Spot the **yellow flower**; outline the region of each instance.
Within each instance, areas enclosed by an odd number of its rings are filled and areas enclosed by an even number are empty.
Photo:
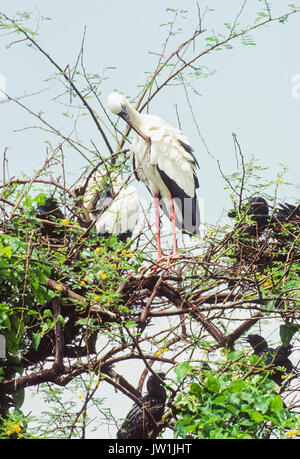
[[[294,432],[292,431],[287,431],[286,434],[288,436],[293,436],[294,434]]]
[[[167,348],[162,348],[160,349],[154,353],[154,356],[158,357],[164,352],[170,350]]]
[[[283,380],[287,377],[285,375],[281,375],[281,379]]]
[[[130,251],[128,254],[129,259],[130,258],[134,257],[133,256],[133,255]]]
[[[101,248],[99,247],[98,246],[95,250],[96,253],[100,253],[101,252]]]
[[[102,280],[106,280],[107,276],[104,274],[102,274],[101,277]]]
[[[116,268],[117,266],[114,262],[112,265],[113,268]]]
[[[164,350],[160,349],[154,353],[154,356],[158,357],[164,352],[162,351]]]
[[[267,282],[265,282],[262,284],[266,287],[270,285],[271,284],[268,280]]]
[[[22,430],[20,426],[17,424],[16,424],[13,426],[16,432],[20,432]]]
[[[81,281],[80,285],[83,286],[85,286],[86,285],[84,281]]]
[[[56,291],[59,292],[63,289],[62,288],[59,284],[56,288]]]
[[[83,279],[83,281],[87,282],[88,281],[88,277],[85,276]]]
[[[95,386],[98,386],[99,385],[99,381],[96,381],[95,384]]]
[[[98,273],[99,276],[102,276],[103,274],[104,273],[100,270]]]
[[[69,222],[69,220],[67,219],[62,219],[62,223],[65,225],[67,225]]]
[[[23,434],[21,433],[19,433],[18,436],[18,438],[21,438],[19,439],[23,438]]]
[[[127,251],[126,250],[122,250],[122,254],[125,255],[126,255]]]
[[[110,296],[107,300],[108,302],[112,302],[113,300]]]
[[[79,393],[78,398],[81,399],[82,397],[81,393],[80,395]]]
[[[7,435],[12,435],[13,433],[14,432],[10,429],[8,430],[7,431]]]
[[[99,296],[97,294],[95,297],[94,295],[93,301],[97,302],[99,300]]]
[[[277,182],[279,184],[283,183],[282,182],[282,179],[278,179]]]

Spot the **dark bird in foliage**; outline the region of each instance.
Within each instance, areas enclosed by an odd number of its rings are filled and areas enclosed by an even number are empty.
[[[147,382],[147,387],[148,393],[139,399],[142,405],[134,404],[125,419],[117,434],[117,439],[148,439],[151,431],[155,430],[155,426],[151,418],[147,414],[146,409],[157,423],[162,419],[166,397],[166,392],[161,380],[165,378],[165,373],[157,373],[158,376],[151,374]]]
[[[241,211],[247,211],[247,214],[252,217],[252,219],[258,223],[267,223],[269,219],[269,206],[267,202],[263,197],[259,196],[254,196],[256,197],[251,198],[248,205],[243,204]],[[227,213],[230,218],[235,218],[239,216],[237,210],[233,210]]]
[[[279,207],[275,209],[274,213],[272,216],[272,222],[278,222],[283,224],[286,223],[290,223],[297,226],[300,226],[300,204],[297,205],[297,206],[286,203],[284,204],[279,204]]]
[[[64,216],[55,198],[49,198],[45,200],[43,205],[37,207],[34,211],[36,214],[37,218],[51,222],[56,220],[54,219],[64,219]],[[42,234],[51,237],[56,238],[60,237],[60,232],[56,225],[48,224],[45,222],[43,222],[42,229]]]
[[[281,377],[286,373],[291,374],[295,369],[293,364],[288,358],[292,351],[292,346],[290,345],[287,346],[281,345],[275,349],[268,346],[267,342],[264,338],[259,335],[248,335],[245,340],[250,344],[254,351],[253,353],[259,356],[266,355],[265,365],[272,365],[275,367],[285,367],[285,372],[275,369],[274,369],[270,375],[270,378],[274,381],[280,386],[285,379]]]
[[[138,221],[139,207],[139,201],[136,189],[132,186],[125,186],[120,174],[112,174],[109,181],[104,172],[98,170],[90,177],[83,199],[84,206],[89,209],[89,213],[91,220],[95,221],[97,236],[102,237],[109,237],[116,234],[118,240],[123,242],[132,237],[133,231]]]
[[[254,221],[259,225],[267,225],[272,223],[279,224],[290,223],[296,225],[300,225],[300,203],[296,206],[288,203],[281,204],[270,212],[270,208],[268,203],[265,198],[260,196],[256,196],[251,198],[248,205],[243,205],[241,210],[246,211],[248,208],[247,215],[251,216],[253,221]],[[235,218],[238,216],[238,212],[235,210],[233,210],[227,213],[230,218]]]

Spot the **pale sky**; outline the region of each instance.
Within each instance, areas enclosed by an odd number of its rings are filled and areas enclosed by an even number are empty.
[[[299,150],[300,88],[297,84],[300,80],[300,12],[290,17],[286,24],[273,23],[250,34],[257,46],[242,46],[240,41],[232,42],[233,49],[214,52],[195,64],[215,71],[214,75],[193,81],[194,86],[199,95],[189,89],[189,97],[198,126],[211,155],[206,151],[193,120],[182,87],[173,85],[162,90],[150,106],[150,112],[177,126],[176,105],[178,110],[183,133],[189,137],[200,166],[198,175],[200,183],[199,196],[204,202],[206,223],[215,223],[230,205],[228,194],[223,191],[225,185],[217,166],[218,159],[224,173],[229,174],[237,171],[232,134],[236,134],[247,162],[253,154],[261,165],[270,169],[262,173],[266,181],[275,178],[280,169],[279,162],[289,168],[284,179],[295,186],[280,185],[277,192],[279,200],[293,203],[299,200]],[[165,10],[169,7],[189,10],[177,24],[184,29],[175,39],[174,43],[180,43],[193,33],[198,23],[196,2],[191,0],[153,1],[129,0],[93,1],[89,0],[68,2],[55,0],[49,1],[13,0],[0,8],[2,12],[12,17],[17,11],[32,11],[35,18],[40,14],[53,20],[40,22],[38,41],[48,54],[63,68],[74,65],[79,51],[85,25],[86,29],[84,56],[86,70],[90,73],[102,73],[105,68],[116,67],[106,71],[102,87],[102,103],[106,106],[107,95],[113,90],[117,90],[133,98],[138,94],[145,81],[145,73],[154,70],[160,52],[167,34],[167,26],[160,26],[172,19],[171,13]],[[0,44],[0,85],[12,98],[49,89],[41,94],[19,100],[35,112],[42,111],[45,118],[53,125],[68,131],[67,119],[60,114],[68,109],[55,98],[64,88],[47,80],[56,70],[36,50],[22,42],[13,44],[19,37],[2,34]],[[8,146],[9,172],[11,176],[30,175],[41,165],[45,154],[45,141],[51,139],[56,146],[59,141],[45,131],[35,128],[40,124],[13,102],[0,103],[0,142],[1,164],[4,149]],[[220,1],[214,0],[198,1],[202,10],[215,9],[207,12],[202,26],[208,31],[195,42],[196,51],[203,49],[205,38],[219,32],[224,32],[224,22],[232,22],[242,7],[243,0]],[[85,117],[79,130],[82,142],[90,146],[90,138],[103,149],[102,141],[90,118]],[[66,147],[66,166],[72,180],[79,174],[84,163],[79,154]],[[256,11],[263,11],[264,1],[250,0],[238,21],[243,25],[253,24]],[[288,1],[273,0],[274,16],[288,11]],[[139,184],[138,189],[145,194],[143,185]]]

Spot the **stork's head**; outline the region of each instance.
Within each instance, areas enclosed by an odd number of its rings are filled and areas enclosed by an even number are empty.
[[[108,106],[111,112],[119,116],[125,120],[129,125],[133,129],[148,143],[150,143],[150,139],[144,134],[140,128],[141,117],[142,115],[135,109],[133,107],[124,96],[115,92],[111,92],[108,97]]]
[[[109,94],[108,99],[108,106],[111,112],[125,119],[128,118],[128,112],[126,108],[127,106],[127,102],[125,97],[118,93],[114,92],[113,92]]]

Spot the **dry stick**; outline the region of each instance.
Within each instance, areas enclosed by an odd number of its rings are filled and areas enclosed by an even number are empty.
[[[59,368],[64,369],[63,361],[64,355],[64,338],[63,327],[62,322],[61,322],[59,317],[61,313],[61,301],[58,297],[54,297],[51,302],[52,303],[53,311],[53,315],[56,320],[55,329],[55,344],[56,342],[55,351],[55,365]]]
[[[53,60],[49,54],[44,51],[36,41],[23,29],[12,19],[0,12],[0,13],[6,20],[10,22],[16,27],[18,31],[22,33],[56,68],[62,75],[66,80],[80,99],[89,112],[92,118],[101,134],[106,145],[111,154],[114,153],[106,136],[101,126],[100,125],[94,112],[81,93],[77,88],[73,82],[68,76],[64,70]]]
[[[6,179],[5,171],[6,159],[6,154],[8,147],[5,147],[3,155],[3,185],[4,189],[0,197],[0,200],[5,193],[6,189],[5,185]],[[3,202],[2,209],[4,212],[5,207]]]
[[[144,329],[146,325],[147,316],[148,316],[152,303],[157,293],[158,289],[161,284],[162,280],[163,280],[164,272],[163,272],[157,281],[150,296],[146,305],[140,316],[139,321],[139,325],[142,331]]]
[[[169,76],[154,92],[149,99],[145,102],[140,111],[142,111],[147,104],[151,101],[164,86],[187,67],[204,55],[212,51],[217,48],[226,44],[230,41],[238,37],[242,36],[255,29],[263,26],[271,22],[278,21],[295,13],[300,12],[300,10],[294,10],[292,11],[272,19],[268,19],[262,22],[249,27],[241,31],[234,34],[223,40],[216,43],[210,47],[197,54],[196,56],[186,63],[181,67],[174,73]],[[186,45],[200,33],[207,31],[203,30],[197,33],[192,37],[182,44],[179,49]],[[164,62],[159,70],[160,73],[165,64]],[[175,50],[170,57],[174,56],[178,50]],[[146,92],[149,86],[148,84],[144,92]],[[139,106],[141,101],[140,100],[138,106]],[[144,94],[143,95],[140,99],[143,98]]]
[[[60,283],[57,282],[51,279],[47,279],[47,287],[56,292],[60,292],[62,295],[78,301],[84,304],[88,304],[87,300],[82,296],[74,292],[69,288]],[[98,303],[92,302],[89,310],[91,313],[95,313],[100,316],[101,316],[103,321],[116,321],[118,316],[114,313],[106,309]]]
[[[60,151],[62,146],[61,144],[56,148],[54,149],[49,158],[47,158],[42,167],[37,171],[29,182],[30,187],[44,170],[45,168],[50,162],[53,158],[59,149]],[[16,209],[18,208],[22,200],[27,192],[26,188],[20,195],[20,196],[15,204],[8,221],[10,221],[14,214]]]
[[[187,312],[194,316],[194,318],[200,322],[208,333],[216,340],[219,345],[223,347],[229,345],[231,346],[236,339],[243,334],[245,330],[247,330],[256,322],[261,318],[260,314],[254,317],[246,320],[233,332],[229,335],[224,335],[210,320],[201,313],[195,304],[191,304],[186,300],[181,298],[180,293],[167,283],[161,282],[157,290],[157,294],[160,296],[164,296],[170,301],[181,308],[183,312]],[[145,278],[143,284],[143,288],[153,288],[157,280],[157,276],[152,276],[152,278]],[[129,283],[123,288],[125,289],[130,288]],[[132,282],[137,282],[136,280]]]
[[[65,141],[69,143],[75,150],[87,160],[87,162],[91,163],[90,159],[81,151],[77,145],[77,144],[81,145],[79,143],[62,134],[59,130],[55,128],[49,123],[40,115],[33,112],[33,111],[23,104],[16,99],[10,96],[2,90],[0,88],[0,93],[5,94],[8,99],[14,102],[26,111],[31,115],[36,118],[44,124],[49,128],[51,133],[55,133],[58,137],[60,137]],[[86,149],[88,148],[81,146],[87,150],[89,149]],[[41,129],[43,128],[39,127],[37,128]]]
[[[55,187],[60,189],[66,193],[69,194],[70,197],[74,198],[75,194],[67,189],[52,177],[51,178],[50,180],[44,179],[39,178],[35,179],[35,183],[41,183],[55,186]],[[4,192],[3,190],[1,197],[0,195],[0,199],[1,201],[3,195],[8,187],[13,184],[27,184],[31,182],[31,179],[20,179],[10,178],[7,183],[3,183],[5,184],[3,185],[0,184],[0,188],[4,188]]]
[[[244,158],[240,145],[238,141],[235,133],[232,134],[234,142],[235,150],[236,152],[236,146],[238,149],[238,151],[241,158],[242,164],[242,177],[239,196],[239,201],[238,208],[239,212],[241,212],[242,198],[244,189],[246,172]]]

